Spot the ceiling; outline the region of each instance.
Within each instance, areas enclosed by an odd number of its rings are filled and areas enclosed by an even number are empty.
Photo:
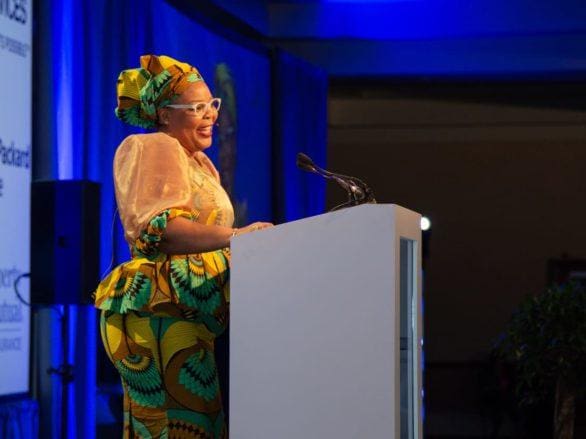
[[[538,2],[534,0],[247,0],[210,0],[236,18],[293,53],[321,66],[335,76],[444,75],[571,75],[586,76],[586,10],[583,0],[553,0]]]

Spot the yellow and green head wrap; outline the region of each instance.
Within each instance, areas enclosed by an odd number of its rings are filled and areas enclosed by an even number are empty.
[[[157,124],[157,109],[169,104],[189,86],[189,84],[204,80],[197,69],[188,64],[180,62],[168,56],[145,55],[140,58],[141,68],[125,70],[120,73],[117,83],[117,93],[118,105],[115,111],[117,117],[128,124],[144,128],[155,128]]]

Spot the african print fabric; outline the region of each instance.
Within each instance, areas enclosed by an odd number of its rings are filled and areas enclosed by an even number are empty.
[[[228,249],[189,255],[168,255],[159,251],[159,245],[168,222],[178,217],[207,224],[231,225],[234,216],[227,195],[223,192],[210,162],[187,157],[185,175],[193,201],[188,205],[168,208],[153,216],[133,243],[131,260],[115,268],[100,284],[95,293],[95,305],[101,310],[100,329],[103,342],[108,356],[121,377],[124,393],[124,438],[181,438],[226,439],[228,435],[225,423],[214,353],[214,340],[226,329],[228,318],[230,253]],[[165,152],[173,149],[176,144],[157,133],[128,137],[119,149],[138,149],[137,155],[144,157],[153,142],[167,142]],[[131,174],[126,174],[125,167],[116,161],[130,155],[117,155],[115,161],[116,178],[144,178],[135,164]],[[132,199],[141,199],[143,192],[135,190],[127,192]],[[119,205],[127,201],[123,192],[116,192]],[[138,202],[136,209],[151,209]],[[153,197],[153,188],[148,188],[148,198]],[[137,211],[127,218],[142,217]],[[124,226],[139,222],[129,219]]]

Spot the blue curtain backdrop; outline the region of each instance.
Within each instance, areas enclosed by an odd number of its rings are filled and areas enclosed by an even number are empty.
[[[321,177],[296,169],[296,156],[299,151],[311,157],[318,166],[325,167],[327,151],[327,103],[328,81],[326,72],[283,51],[278,49],[273,52],[273,84],[274,148],[275,167],[274,178],[274,199],[275,219],[279,222],[290,221],[322,213],[325,207],[325,181]]]
[[[39,406],[35,400],[26,400],[17,401],[8,401],[0,402],[0,438],[14,439],[19,438],[31,438],[38,437],[39,432],[38,417]]]
[[[325,163],[325,149],[327,81],[323,72],[281,52],[273,55],[261,44],[228,37],[208,22],[204,25],[163,0],[94,1],[88,0],[36,0],[35,4],[33,119],[33,177],[37,180],[64,179],[87,179],[101,183],[101,238],[94,240],[100,255],[102,272],[128,258],[128,250],[116,215],[112,179],[112,160],[116,148],[123,138],[139,130],[124,125],[114,117],[116,79],[121,69],[139,67],[139,56],[147,53],[164,54],[197,65],[214,94],[222,91],[227,79],[229,92],[233,92],[232,110],[234,138],[229,146],[218,145],[218,135],[209,154],[221,170],[227,153],[235,160],[231,195],[240,221],[272,220],[285,221],[323,212],[324,203],[323,182],[316,177],[305,175],[295,168],[295,153],[300,150],[310,154],[320,165]],[[102,348],[98,340],[96,310],[86,306],[70,306],[68,361],[74,365],[75,380],[70,386],[67,404],[69,408],[68,437],[95,438],[96,414],[109,421],[98,398],[96,355]],[[60,364],[62,343],[58,315],[52,308],[37,312],[34,318],[36,359],[33,369],[33,396],[39,400],[41,437],[60,437],[60,379],[55,376],[48,376],[45,371]],[[188,6],[197,10],[197,1]],[[18,437],[36,437],[34,433]],[[273,103],[272,92],[277,98]]]

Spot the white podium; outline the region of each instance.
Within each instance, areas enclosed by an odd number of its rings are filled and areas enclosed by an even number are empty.
[[[230,351],[230,435],[232,439],[339,439],[422,438],[421,319],[421,248],[420,215],[396,205],[363,205],[286,224],[235,238],[232,243]]]

